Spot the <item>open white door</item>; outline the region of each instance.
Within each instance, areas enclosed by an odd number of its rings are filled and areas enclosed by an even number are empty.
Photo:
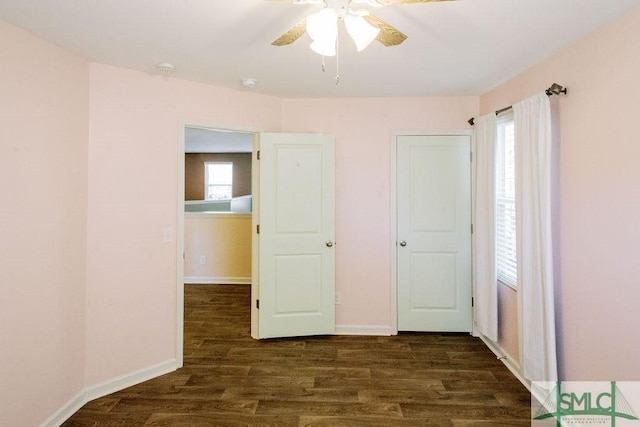
[[[399,136],[397,140],[397,235],[398,331],[455,332],[470,332],[472,327],[471,246],[470,135],[436,135],[432,136]]]
[[[252,335],[258,339],[278,337],[333,334],[335,330],[335,241],[334,177],[335,171],[334,137],[329,135],[262,133],[259,142],[259,197],[254,206],[254,216],[256,224],[254,245],[257,249],[254,276],[252,321]]]

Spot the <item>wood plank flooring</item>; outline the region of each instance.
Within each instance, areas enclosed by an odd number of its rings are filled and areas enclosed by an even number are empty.
[[[69,419],[62,426],[378,426],[456,426],[530,426],[530,394],[479,340],[466,334],[440,334],[406,333],[391,337],[335,336],[292,338],[257,341],[250,338],[250,287],[245,285],[185,285],[184,368],[88,403]]]

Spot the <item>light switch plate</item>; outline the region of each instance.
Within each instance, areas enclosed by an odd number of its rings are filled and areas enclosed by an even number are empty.
[[[165,227],[163,228],[163,232],[162,239],[163,243],[171,243],[173,240],[173,231],[171,227]]]

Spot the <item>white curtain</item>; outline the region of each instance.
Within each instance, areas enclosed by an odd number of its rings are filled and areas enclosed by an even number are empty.
[[[551,220],[551,118],[549,97],[542,93],[518,103],[514,104],[516,193],[516,224],[518,279],[518,297],[520,321],[520,336],[521,366],[524,376],[533,381],[556,381],[557,376],[553,268]]]
[[[475,194],[473,214],[474,233],[473,237],[474,265],[475,302],[476,326],[477,331],[491,340],[497,341],[498,335],[497,284],[495,256],[495,224],[496,160],[497,122],[495,113],[490,113],[475,120],[474,127],[475,155]]]

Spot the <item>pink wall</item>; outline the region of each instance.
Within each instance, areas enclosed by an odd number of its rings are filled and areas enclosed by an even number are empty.
[[[38,425],[76,395],[83,388],[86,251],[87,156],[89,87],[88,63],[0,20],[0,51],[3,55],[0,75],[0,296],[0,425],[17,427]]]
[[[559,156],[559,231],[556,235],[558,242],[559,282],[557,287],[558,337],[561,377],[571,380],[640,380],[640,343],[636,326],[640,289],[638,275],[638,256],[640,252],[640,170],[640,139],[637,131],[640,65],[640,7],[630,13],[481,97],[481,114],[505,106],[543,90],[555,81],[569,88],[569,96],[552,99],[558,103],[560,141]]]
[[[478,113],[478,97],[459,97],[455,98],[395,98],[373,99],[288,99],[283,101],[283,132],[317,132],[333,134],[336,138],[336,289],[342,294],[342,304],[336,307],[336,322],[337,326],[376,327],[391,327],[390,295],[392,243],[390,237],[391,192],[390,185],[391,163],[391,137],[393,131],[468,129],[467,120]]]
[[[518,318],[517,291],[510,287],[498,282],[498,318],[499,326],[498,335],[498,343],[500,347],[508,357],[518,365],[520,360]]]
[[[169,78],[165,78],[103,65],[91,64],[90,115],[88,233],[86,385],[91,385],[159,363],[174,359],[176,344],[176,243],[162,243],[163,227],[171,227],[176,232],[178,190],[177,181],[179,121],[183,120],[242,130],[259,130],[278,131],[280,127],[281,103],[280,99]],[[138,162],[143,157],[149,161],[145,164]]]

